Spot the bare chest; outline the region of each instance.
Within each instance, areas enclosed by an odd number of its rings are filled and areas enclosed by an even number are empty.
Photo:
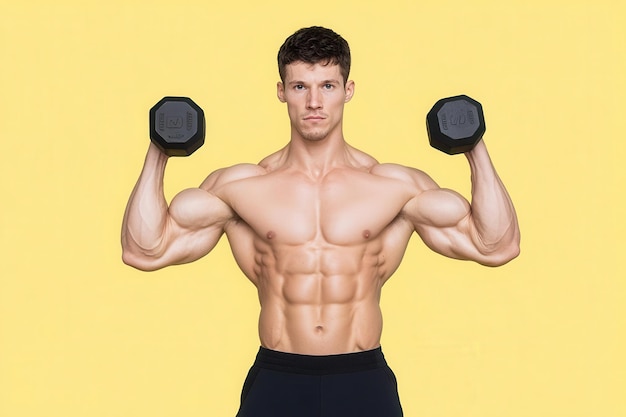
[[[336,245],[349,245],[373,239],[381,233],[398,215],[409,198],[409,192],[396,181],[364,173],[347,174],[338,172],[319,181],[313,181],[296,176],[280,175],[261,177],[239,183],[227,191],[227,199],[237,213],[261,238],[278,243],[298,245],[308,242],[316,241]]]

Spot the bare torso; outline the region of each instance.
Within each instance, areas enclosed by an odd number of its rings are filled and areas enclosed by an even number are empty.
[[[168,207],[162,192],[162,180],[167,158],[154,146],[150,146],[142,172],[127,206],[122,227],[123,262],[147,272],[172,265],[195,261],[210,252],[225,232],[238,265],[257,288],[261,306],[259,330],[262,345],[275,350],[305,354],[321,355],[369,350],[380,345],[382,319],[379,304],[382,287],[399,265],[414,231],[429,248],[447,257],[470,260],[489,266],[504,265],[519,254],[520,233],[512,203],[495,172],[482,141],[468,156],[472,173],[472,205],[455,191],[440,188],[421,170],[391,164],[380,164],[365,154],[339,142],[323,169],[289,156],[286,148],[268,157],[258,165],[244,164],[215,171],[197,188],[183,190],[173,198]]]
[[[261,307],[259,330],[262,346],[275,350],[317,355],[360,351],[379,347],[382,328],[382,317],[379,303],[382,286],[398,266],[414,228],[401,214],[404,205],[416,194],[416,185],[384,175],[386,170],[364,154],[354,150],[350,161],[315,178],[293,167],[282,165],[280,152],[268,158],[258,166],[237,166],[241,178],[218,186],[205,186],[232,208],[236,215],[225,229],[236,260],[244,273],[257,286]]]

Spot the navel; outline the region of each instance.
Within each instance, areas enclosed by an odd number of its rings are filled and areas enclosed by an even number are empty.
[[[320,333],[324,332],[324,327],[320,325],[319,325],[315,327],[315,331],[316,333]]]

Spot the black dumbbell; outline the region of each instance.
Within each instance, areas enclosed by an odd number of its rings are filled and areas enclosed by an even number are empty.
[[[150,139],[161,151],[170,156],[189,156],[203,145],[205,136],[205,122],[203,110],[188,97],[165,97],[150,109]]]
[[[451,155],[470,151],[481,139],[486,130],[484,116],[481,104],[477,101],[465,95],[461,95],[440,99],[427,114],[427,130],[431,146]]]

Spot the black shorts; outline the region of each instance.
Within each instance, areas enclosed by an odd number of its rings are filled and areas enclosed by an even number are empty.
[[[386,362],[380,348],[362,352],[324,356],[311,356],[273,351],[261,347],[245,381],[241,397],[241,405],[237,417],[397,417],[403,416],[398,394],[396,378]]]

